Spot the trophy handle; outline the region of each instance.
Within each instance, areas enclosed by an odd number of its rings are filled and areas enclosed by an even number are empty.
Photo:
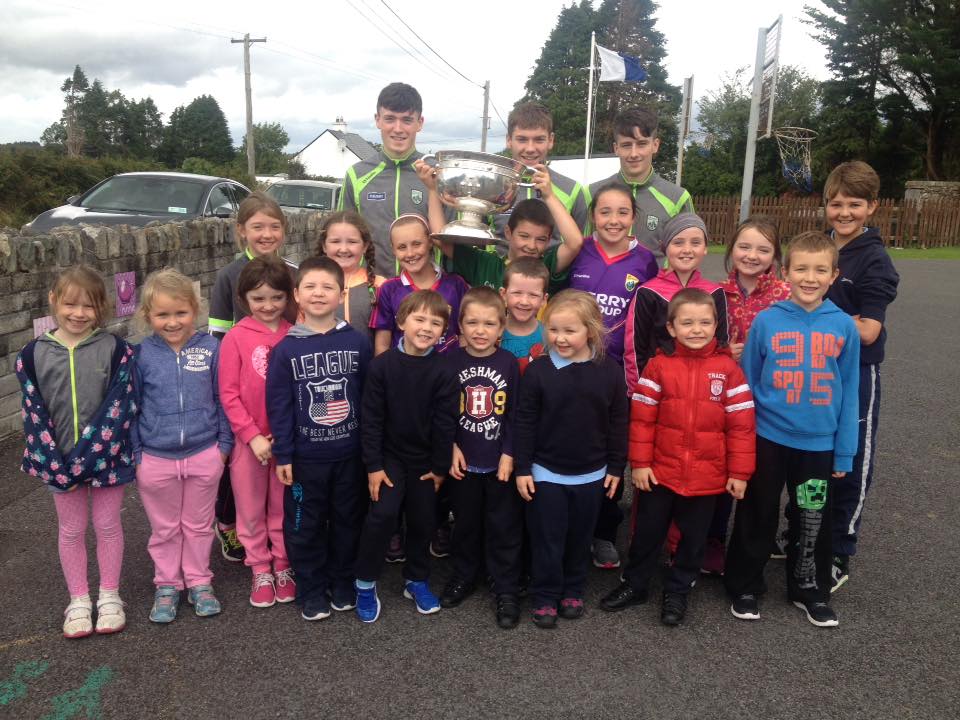
[[[517,183],[517,187],[530,188],[536,187],[533,182],[527,182],[520,181]],[[536,168],[529,166],[524,165],[524,171],[531,174],[537,172]]]
[[[430,159],[434,160],[436,162],[437,160],[436,155],[432,153],[428,153],[421,156],[420,160],[426,163],[427,160]],[[431,166],[436,168],[436,165]]]

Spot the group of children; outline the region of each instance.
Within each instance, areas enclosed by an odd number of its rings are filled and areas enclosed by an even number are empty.
[[[829,594],[847,580],[875,450],[884,314],[899,281],[876,233],[865,226],[876,205],[880,181],[864,162],[845,163],[830,173],[824,194],[830,233],[802,232],[782,251],[775,225],[759,217],[743,222],[727,245],[728,280],[719,286],[699,274],[710,237],[684,191],[655,176],[656,115],[634,108],[620,115],[614,129],[622,173],[589,189],[556,176],[545,164],[554,134],[547,110],[522,104],[510,116],[508,146],[534,170],[529,198],[519,198],[508,217],[489,220],[502,228],[507,252],[430,240],[447,218],[432,170],[414,150],[423,112],[415,89],[395,82],[380,95],[376,117],[385,148],[376,170],[350,169],[344,188],[347,206],[325,218],[316,254],[295,267],[279,258],[286,223],[280,207],[258,192],[243,201],[236,222],[244,252],[220,272],[211,298],[210,333],[197,332],[199,301],[188,278],[172,268],[154,272],[144,282],[138,313],[150,334],[135,348],[102,330],[109,303],[99,274],[83,266],[62,272],[48,297],[58,328],[27,344],[18,359],[27,446],[23,468],[52,487],[58,519],[60,557],[71,598],[63,624],[66,638],[121,631],[127,621],[118,591],[123,542],[119,514],[124,484],[135,479],[150,524],[155,593],[149,619],[160,624],[175,620],[183,589],[199,617],[222,612],[211,583],[210,550],[218,533],[226,558],[242,556],[252,575],[249,601],[255,608],[295,601],[306,621],[353,609],[368,624],[380,617],[379,576],[402,542],[404,594],[422,615],[457,606],[489,581],[499,627],[516,627],[525,591],[539,628],[582,617],[588,566],[618,568],[619,501],[628,478],[634,488],[629,555],[619,583],[598,605],[614,612],[645,601],[665,542],[669,559],[660,619],[669,626],[683,623],[690,591],[703,570],[722,574],[737,619],[758,620],[764,568],[777,539],[782,490],[787,487],[786,594],[816,626],[837,625]],[[438,597],[430,586],[432,540],[452,509],[451,575]],[[92,504],[100,578],[96,623],[87,584],[85,545],[88,495]],[[738,500],[730,543],[725,542],[733,498]]]

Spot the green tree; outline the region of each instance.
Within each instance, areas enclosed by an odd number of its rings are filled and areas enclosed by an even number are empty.
[[[80,125],[79,110],[84,98],[90,87],[88,79],[80,66],[76,65],[72,76],[65,79],[60,88],[64,94],[64,109],[61,116],[61,120],[47,128],[41,136],[43,145],[58,149],[63,146],[69,157],[79,157],[82,152],[84,142],[83,131]]]
[[[663,35],[655,29],[655,4],[649,0],[604,0],[596,10],[589,0],[581,0],[562,10],[525,87],[526,93],[522,101],[532,100],[545,104],[553,113],[556,136],[554,151],[558,155],[583,153],[588,89],[587,68],[589,64],[591,32],[596,32],[598,44],[640,58],[649,78],[642,83],[610,82],[594,82],[595,100],[595,122],[591,142],[591,152],[608,152],[611,148],[613,118],[620,109],[637,104],[654,105],[661,115],[661,150],[656,162],[658,170],[669,173],[675,156],[676,132],[674,117],[679,107],[679,88],[668,84],[662,61],[666,53]]]
[[[745,76],[746,70],[741,70],[726,80],[720,90],[700,100],[697,121],[701,130],[710,141],[700,140],[686,150],[684,165],[683,184],[693,194],[712,194],[735,195],[741,192],[752,87]],[[782,66],[779,71],[774,108],[774,127],[802,127],[817,131],[821,110],[820,84],[793,66]],[[757,141],[753,187],[753,195],[773,195],[796,190],[782,177],[782,167],[776,142],[773,138]],[[814,186],[826,175],[823,168],[813,164]]]
[[[821,0],[828,12],[807,6],[806,12],[818,40],[827,47],[829,67],[835,79],[828,92],[829,99],[843,103],[831,128],[831,139],[841,148],[857,151],[869,161],[875,154],[883,156],[883,149],[874,139],[885,134],[885,140],[910,139],[910,122],[915,125],[924,145],[924,175],[931,180],[946,179],[944,158],[953,158],[960,149],[956,131],[960,121],[960,4],[947,0],[918,0],[914,2],[895,0]],[[870,113],[879,109],[887,127],[870,122]],[[893,113],[884,118],[882,112]],[[848,129],[843,132],[844,119]]]
[[[280,123],[256,123],[253,128],[256,168],[258,174],[273,174],[288,172],[290,156],[283,151],[289,143],[289,136]],[[243,160],[243,169],[246,170],[246,137],[237,153],[239,158]]]
[[[171,114],[169,122],[164,131],[164,136],[158,153],[161,161],[173,168],[178,168],[187,157],[194,157],[204,159],[218,164],[227,163],[233,158],[234,151],[225,116],[213,96],[203,95],[193,100],[189,105],[176,108]]]

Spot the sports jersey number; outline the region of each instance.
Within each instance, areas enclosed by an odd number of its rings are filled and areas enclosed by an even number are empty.
[[[804,334],[796,331],[784,331],[775,334],[771,339],[771,349],[776,356],[775,363],[778,368],[796,368],[803,365],[806,350]],[[828,333],[813,332],[810,337],[809,358],[809,366],[818,370],[827,367],[827,357],[835,358],[839,356],[844,346],[844,338]],[[805,371],[800,369],[792,370],[778,369],[773,372],[772,380],[775,388],[784,390],[787,404],[796,404],[800,403],[805,385]],[[830,405],[832,401],[832,384],[835,375],[830,372],[810,372],[809,400],[812,405]]]

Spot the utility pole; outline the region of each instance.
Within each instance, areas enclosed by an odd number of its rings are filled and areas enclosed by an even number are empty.
[[[253,130],[250,61],[250,44],[256,42],[266,42],[266,38],[251,39],[249,33],[246,33],[242,40],[231,39],[231,44],[244,43],[244,64],[246,111],[246,146],[248,166],[248,173],[251,178],[255,178],[255,151]]]
[[[487,146],[487,135],[490,122],[489,114],[490,82],[488,79],[484,84],[484,105],[482,123],[481,148],[481,152],[486,152]]]

